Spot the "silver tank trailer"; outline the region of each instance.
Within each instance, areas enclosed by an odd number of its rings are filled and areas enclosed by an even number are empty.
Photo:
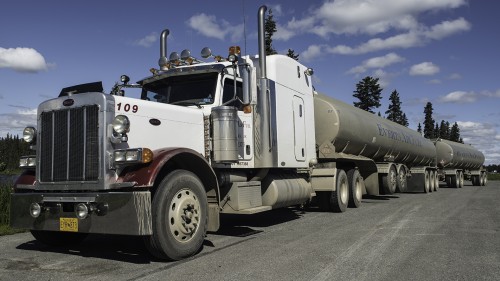
[[[415,131],[391,121],[322,94],[314,95],[315,117],[316,143],[319,147],[326,142],[332,143],[337,153],[341,152],[353,155],[360,155],[372,159],[376,162],[392,162],[405,164],[410,167],[415,166],[434,166],[436,149],[432,141],[425,138]]]
[[[440,168],[457,169],[468,169],[472,170],[481,168],[485,160],[484,154],[473,147],[473,146],[442,139],[438,139],[434,141],[436,148],[437,160],[437,164]]]

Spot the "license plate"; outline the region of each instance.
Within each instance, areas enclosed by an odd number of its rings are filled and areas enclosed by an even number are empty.
[[[60,231],[73,232],[78,232],[78,219],[76,218],[60,218]]]

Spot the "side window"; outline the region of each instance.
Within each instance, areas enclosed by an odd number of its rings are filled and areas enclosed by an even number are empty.
[[[222,102],[223,104],[233,99],[234,97],[234,80],[232,79],[224,79],[224,85],[222,98],[223,98]],[[237,96],[241,101],[243,97],[242,82],[238,81],[236,83],[236,92]],[[241,104],[240,102],[235,100],[235,101],[231,102],[225,105],[231,106],[234,106],[239,108]]]

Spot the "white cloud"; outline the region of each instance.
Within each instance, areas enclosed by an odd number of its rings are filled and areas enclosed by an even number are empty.
[[[467,121],[457,121],[460,130],[460,134],[464,141],[464,143],[473,145],[476,149],[480,150],[485,156],[486,160],[486,164],[496,164],[500,163],[500,146],[498,141],[500,138],[500,136],[497,131],[495,125],[487,122]]]
[[[419,64],[413,65],[410,69],[410,75],[414,76],[425,75],[433,75],[439,72],[440,68],[436,65],[431,62],[424,62]]]
[[[55,65],[48,64],[43,56],[39,52],[32,48],[26,48],[22,47],[5,49],[0,47],[0,68],[10,68],[16,71],[20,72],[35,73],[40,71],[44,71],[54,66]]]
[[[4,113],[0,114],[0,136],[4,136],[8,133],[16,135],[21,135],[24,128],[28,126],[32,126],[36,125],[37,115],[36,117],[37,109],[35,108],[33,109],[25,109],[19,110],[14,113]]]
[[[485,98],[500,98],[500,90],[496,90],[498,91],[488,91],[476,92],[456,91],[452,92],[440,98],[439,101],[445,103],[471,103],[475,102],[480,99]]]
[[[424,33],[425,37],[431,39],[438,40],[456,33],[470,30],[471,26],[469,22],[467,22],[464,18],[460,18],[453,21],[445,21],[432,27]]]
[[[139,46],[146,47],[150,47],[157,41],[158,37],[158,33],[154,32],[152,32],[152,33],[134,42],[134,44]]]
[[[334,47],[329,50],[334,54],[351,55],[364,54],[366,53],[390,49],[403,48],[405,49],[421,45],[423,44],[423,42],[417,33],[413,32],[401,34],[384,39],[374,38],[353,48],[345,45],[339,45]]]
[[[387,32],[390,28],[401,29],[415,29],[417,25],[415,18],[418,14],[433,11],[456,8],[465,4],[466,0],[443,0],[439,1],[427,0],[407,0],[403,1],[383,0],[374,1],[366,0],[338,0],[336,1],[327,1],[317,10],[313,12],[316,16],[320,24],[322,32],[325,35],[332,33],[338,34],[343,33],[351,33],[349,34],[362,33],[372,34]]]
[[[188,26],[195,30],[199,33],[207,37],[214,38],[221,40],[225,40],[227,35],[230,37],[232,42],[235,42],[242,39],[243,35],[243,24],[236,25],[232,25],[227,22],[228,21],[222,20],[218,22],[216,17],[213,15],[207,15],[203,13],[196,15],[192,16],[187,22]]]
[[[310,45],[307,49],[300,54],[301,58],[305,61],[310,61],[320,56],[324,47],[325,46],[319,45]]]
[[[350,73],[359,74],[365,72],[369,69],[378,68],[383,68],[390,65],[404,61],[405,59],[395,53],[390,53],[384,56],[376,57],[365,60],[362,64],[352,68],[347,72]]]
[[[453,80],[457,80],[462,79],[462,75],[458,73],[452,73],[448,78],[448,79]]]
[[[440,98],[439,101],[445,103],[472,103],[476,101],[478,97],[476,93],[470,92],[460,91],[456,91],[448,94],[447,95]]]

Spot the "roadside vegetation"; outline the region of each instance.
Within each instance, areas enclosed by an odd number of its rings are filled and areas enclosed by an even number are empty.
[[[488,173],[488,180],[493,180],[491,181],[500,180],[500,173]]]
[[[12,184],[0,183],[0,236],[23,232],[22,230],[13,229],[9,227],[10,205],[10,195]]]

